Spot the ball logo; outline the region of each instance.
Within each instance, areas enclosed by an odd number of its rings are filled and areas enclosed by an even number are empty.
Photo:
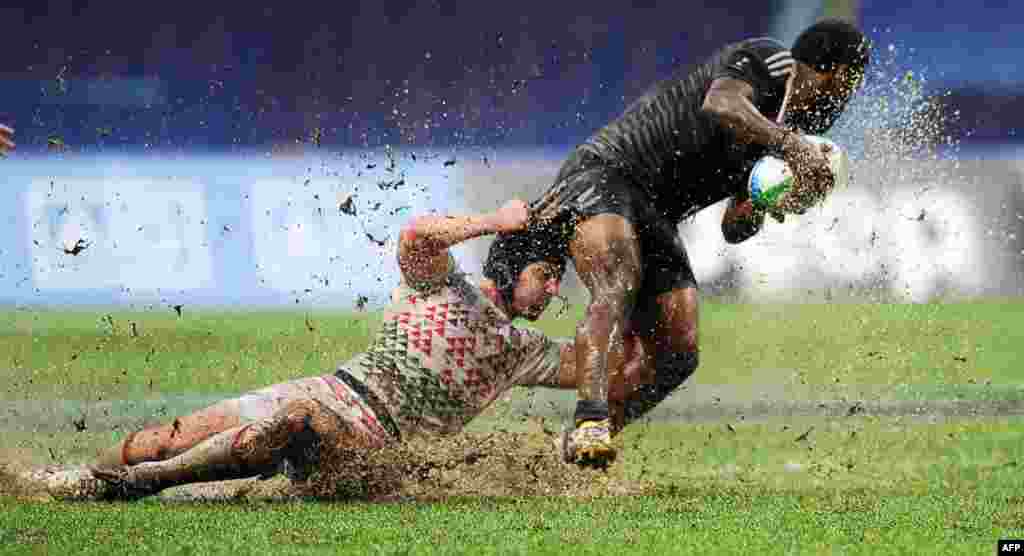
[[[766,208],[774,206],[779,200],[783,193],[791,187],[793,180],[792,174],[784,161],[774,157],[765,157],[757,162],[751,172],[748,183],[749,192],[754,205],[760,208]]]

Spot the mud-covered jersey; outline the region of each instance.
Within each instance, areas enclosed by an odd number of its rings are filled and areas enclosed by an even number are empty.
[[[729,45],[687,73],[680,73],[655,84],[617,119],[595,133],[580,147],[623,169],[636,180],[668,219],[679,221],[710,205],[735,194],[743,194],[746,177],[754,162],[768,151],[764,148],[738,143],[734,132],[701,109],[712,81],[721,76],[744,80],[753,87],[753,104],[767,119],[776,120],[783,104],[788,77],[793,71],[795,62],[787,48],[771,38],[757,38]]]
[[[448,272],[429,281],[414,281],[404,276],[392,293],[391,302],[384,312],[382,323],[368,349],[340,366],[363,383],[383,402],[404,437],[409,434],[457,432],[502,394],[515,385],[558,385],[562,344],[570,340],[554,340],[535,330],[517,326],[473,284],[468,281],[450,255]]]

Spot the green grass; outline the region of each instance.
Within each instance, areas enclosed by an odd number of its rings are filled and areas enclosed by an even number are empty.
[[[794,396],[824,394],[912,399],[1003,399],[1024,401],[1018,361],[1024,345],[1024,302],[905,305],[724,304],[703,303],[700,325],[702,360],[696,384],[771,385],[790,387]],[[102,321],[105,312],[11,311],[0,314],[0,368],[10,368],[13,380],[5,395],[79,399],[129,398],[176,393],[229,393],[330,370],[365,346],[380,316],[376,314],[273,312],[194,312],[187,309],[180,320],[171,312],[112,312],[113,327]],[[538,327],[555,336],[572,336],[581,307],[566,318],[543,320]],[[137,322],[138,337],[130,336],[130,322]]]
[[[312,502],[226,502],[187,504],[153,501],[131,504],[23,503],[0,499],[0,545],[5,553],[174,554],[191,553],[405,553],[527,554],[592,553],[807,554],[988,553],[998,539],[1024,535],[1024,422],[1012,421],[924,425],[856,418],[812,433],[807,441],[793,442],[806,423],[792,423],[789,431],[775,425],[739,425],[730,433],[722,426],[662,426],[630,433],[624,473],[636,477],[645,474],[657,485],[650,495],[588,499],[547,498],[455,499],[440,503],[377,504]],[[783,463],[804,462],[802,470],[784,469]]]
[[[0,553],[173,554],[260,553],[673,554],[875,554],[992,553],[997,539],[1024,535],[1024,417],[936,419],[855,415],[832,419],[808,417],[634,426],[625,433],[623,462],[614,469],[628,481],[652,484],[647,495],[578,499],[554,497],[459,498],[435,503],[244,502],[184,503],[150,499],[141,503],[79,504],[28,501],[0,496]],[[1024,404],[1019,354],[1024,353],[1024,302],[918,305],[744,305],[707,302],[701,314],[702,365],[693,387],[729,386],[758,392],[771,385],[775,396],[841,399],[994,400]],[[104,312],[10,311],[0,314],[0,367],[12,369],[2,397],[8,400],[121,400],[180,396],[206,399],[330,369],[365,345],[378,317],[373,314],[311,313],[286,312],[191,312],[178,319],[173,313],[117,312],[104,322]],[[85,432],[0,431],[6,449],[55,450],[59,459],[83,458],[119,435],[94,414]],[[574,315],[538,323],[548,333],[570,336],[580,309]],[[132,338],[129,322],[136,322],[140,335]]]
[[[8,389],[8,394],[74,399],[94,399],[98,392],[110,399],[181,393],[231,393],[301,376],[326,372],[367,345],[380,315],[336,313],[323,315],[286,312],[205,312],[198,314],[186,310],[185,316],[179,319],[172,313],[133,312],[11,311],[4,313],[0,330],[0,353],[6,360],[1,364],[13,370],[16,388]],[[132,336],[130,330],[134,321],[138,336]]]
[[[0,542],[5,553],[113,554],[431,554],[864,554],[992,554],[997,540],[1019,531],[1023,514],[1003,493],[987,491],[963,499],[956,493],[893,493],[881,498],[872,490],[805,495],[761,489],[709,489],[700,487],[655,496],[611,498],[587,503],[565,499],[470,499],[437,504],[376,505],[319,503],[166,505],[155,503],[137,504],[128,509],[120,505],[17,505],[0,511]]]
[[[835,420],[804,418],[754,424],[724,423],[684,425],[655,425],[648,429],[634,428],[625,438],[631,454],[626,464],[629,476],[639,478],[652,477],[658,485],[719,485],[724,488],[747,486],[813,493],[820,489],[839,490],[875,489],[924,492],[936,488],[966,491],[983,486],[1019,490],[1024,486],[1024,418],[1006,418],[979,420],[955,420],[931,424],[899,417],[855,417]]]
[[[1024,350],[1024,303],[991,303],[879,305],[838,304],[834,305],[705,305],[701,331],[703,360],[699,380],[711,384],[766,383],[773,379],[812,389],[855,392],[874,397],[955,399],[957,393],[966,396],[1024,399],[1020,391],[1019,356]]]

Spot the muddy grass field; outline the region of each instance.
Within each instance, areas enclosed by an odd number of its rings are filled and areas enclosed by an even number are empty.
[[[701,322],[702,366],[692,381],[645,422],[626,429],[621,459],[606,472],[580,470],[560,463],[552,443],[572,408],[572,393],[520,390],[500,402],[464,434],[435,443],[414,444],[360,463],[327,470],[308,484],[295,486],[280,478],[181,487],[144,502],[81,504],[54,502],[2,479],[27,466],[88,461],[95,451],[143,424],[168,420],[219,399],[276,381],[326,372],[366,344],[377,318],[375,314],[194,312],[166,310],[136,312],[11,310],[2,314],[0,358],[5,378],[0,408],[0,553],[340,553],[815,553],[992,553],[998,539],[1024,537],[1024,349],[1024,304],[1016,302],[913,305],[757,305],[705,303]],[[549,334],[571,335],[578,314],[539,323]]]

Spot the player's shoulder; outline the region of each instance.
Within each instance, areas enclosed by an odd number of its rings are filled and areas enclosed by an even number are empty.
[[[795,61],[789,49],[779,41],[770,37],[755,37],[728,45],[719,52],[717,67],[722,68],[718,71],[728,74],[753,76],[762,80],[784,79],[792,71]]]
[[[400,280],[399,287],[403,287],[427,295],[435,293],[448,286],[452,280],[457,278],[463,274],[458,264],[450,251],[447,254],[447,264],[444,272],[439,272],[426,276],[416,276],[402,268],[400,263]]]
[[[772,65],[780,62],[788,65],[793,59],[789,48],[776,39],[769,37],[756,37],[729,44],[720,49],[713,58],[718,64],[725,65],[735,64],[739,60],[745,60],[749,63],[756,60],[762,64]]]
[[[788,54],[789,48],[776,39],[766,36],[750,38],[733,44],[727,49],[734,51],[741,50],[756,55],[761,58],[764,59],[784,52]]]

